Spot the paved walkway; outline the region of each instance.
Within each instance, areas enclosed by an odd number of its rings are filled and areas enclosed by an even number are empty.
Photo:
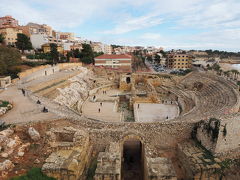
[[[2,100],[6,100],[13,104],[13,109],[9,111],[8,112],[8,113],[0,117],[1,120],[7,123],[18,123],[36,121],[40,121],[45,120],[54,119],[58,118],[58,116],[50,112],[46,113],[41,112],[41,111],[43,107],[42,105],[39,105],[32,101],[27,97],[22,95],[22,91],[17,89],[18,88],[14,85],[10,87],[9,87],[1,93],[0,94],[0,99]]]

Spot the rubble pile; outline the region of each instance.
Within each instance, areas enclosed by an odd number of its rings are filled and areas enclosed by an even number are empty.
[[[30,142],[28,142],[24,143],[11,127],[0,132],[0,179],[5,177],[8,176],[8,173],[13,170],[14,166],[14,162],[16,162],[25,155],[26,152],[28,152],[30,146]],[[28,130],[30,138],[34,140],[38,140],[40,139],[40,135],[39,134],[34,128],[30,127]]]

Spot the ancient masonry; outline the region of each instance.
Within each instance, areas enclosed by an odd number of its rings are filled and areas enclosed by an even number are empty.
[[[166,74],[152,74],[148,73],[130,74],[121,74],[100,68],[88,68],[79,67],[74,70],[65,70],[64,76],[58,77],[34,86],[34,80],[24,85],[28,91],[28,98],[35,102],[39,100],[47,109],[72,123],[70,127],[55,128],[46,133],[48,137],[48,142],[53,152],[46,160],[42,168],[43,172],[50,176],[64,180],[70,180],[85,179],[94,154],[97,160],[94,180],[121,180],[124,176],[127,161],[123,153],[130,153],[125,149],[138,147],[141,160],[141,172],[144,180],[171,179],[193,179],[197,180],[216,179],[220,177],[216,172],[222,169],[221,157],[232,152],[239,151],[240,138],[238,138],[240,131],[238,127],[240,119],[239,108],[240,104],[238,86],[233,82],[210,73],[193,72],[183,77]],[[121,111],[122,102],[128,102],[124,112],[117,112],[123,117],[132,113],[134,118],[134,104],[143,103],[175,105],[179,108],[178,116],[172,119],[164,119],[147,122],[128,122],[123,118],[119,121],[113,122],[95,118],[89,118],[82,113],[85,103],[99,103],[96,99],[102,96],[103,92],[113,89],[122,92],[113,96],[116,100],[116,111]],[[136,146],[126,145],[127,141],[133,141]]]

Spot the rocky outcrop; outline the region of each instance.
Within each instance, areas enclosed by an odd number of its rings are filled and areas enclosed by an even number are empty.
[[[8,160],[3,161],[5,162],[0,163],[0,171],[6,171],[10,170],[14,168],[14,163],[13,165],[12,161]]]
[[[39,132],[32,127],[31,126],[28,130],[28,133],[32,140],[34,141],[38,141],[40,139],[40,135]]]
[[[76,110],[79,110],[83,102],[87,99],[89,90],[92,88],[92,83],[90,80],[93,75],[92,71],[89,71],[88,69],[81,67],[80,69],[81,73],[69,79],[71,82],[70,86],[66,87],[62,89],[59,88],[60,95],[57,96],[54,101],[62,105],[64,105],[70,108],[72,108]]]
[[[7,113],[7,111],[11,110],[13,106],[11,105],[13,104],[8,103],[10,104],[6,105],[6,107],[0,107],[0,116]],[[1,103],[1,102],[0,101],[0,103]]]

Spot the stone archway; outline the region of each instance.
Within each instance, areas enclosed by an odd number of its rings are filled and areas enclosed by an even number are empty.
[[[144,172],[145,166],[145,153],[144,144],[142,139],[140,136],[132,135],[127,135],[122,139],[121,144],[122,150],[121,155],[122,153],[121,174],[122,180],[144,180],[145,170]]]

